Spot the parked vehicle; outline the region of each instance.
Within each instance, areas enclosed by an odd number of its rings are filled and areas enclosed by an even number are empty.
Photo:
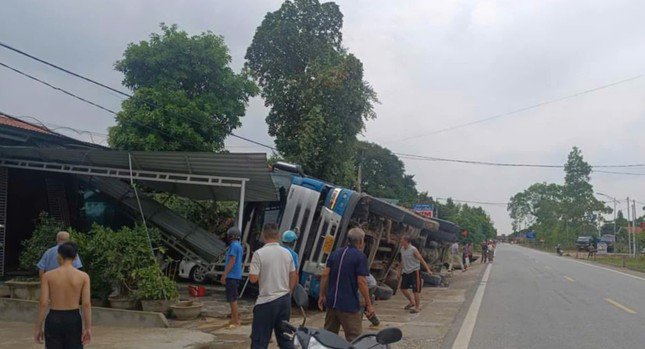
[[[322,349],[365,349],[369,348],[376,349],[382,348],[383,349],[390,348],[390,344],[400,341],[402,337],[402,333],[400,329],[396,328],[386,328],[376,333],[363,334],[350,343],[333,333],[319,328],[306,327],[306,313],[304,309],[308,304],[308,296],[303,287],[296,287],[293,296],[294,301],[301,311],[303,318],[303,322],[297,328],[287,321],[283,321],[283,328],[284,332],[292,337],[294,347],[305,349],[311,348]]]
[[[576,242],[576,247],[578,251],[589,251],[590,248],[593,248],[594,238],[591,236],[579,236]]]
[[[606,244],[607,248],[606,252],[611,253],[615,252],[614,251],[615,241],[615,235],[611,234],[605,234],[601,236],[600,242],[602,242]]]

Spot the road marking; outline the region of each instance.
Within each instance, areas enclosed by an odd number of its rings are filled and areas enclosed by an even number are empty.
[[[596,265],[590,263],[567,259],[569,261],[585,265],[591,267],[604,270],[609,271],[620,274],[624,276],[625,276],[643,281],[645,281],[645,278],[634,275],[627,273],[604,267]]]
[[[616,270],[596,265],[591,263],[579,261],[572,259],[564,257],[562,257],[563,259],[564,260],[577,263],[591,267],[608,271],[612,272],[635,279],[643,281],[645,281],[645,278],[634,275]],[[525,247],[522,246],[522,248],[527,249],[531,251],[555,257],[553,254],[537,250],[532,249]]]
[[[455,340],[451,349],[467,349],[469,345],[476,322],[478,314],[482,301],[488,278],[491,270],[492,264],[488,264],[481,281],[475,294],[472,302]]]
[[[636,314],[637,312],[609,298],[605,298],[605,302],[606,301],[612,305],[630,314]]]
[[[574,282],[575,280],[572,278],[568,276],[564,276],[564,278],[570,282]]]

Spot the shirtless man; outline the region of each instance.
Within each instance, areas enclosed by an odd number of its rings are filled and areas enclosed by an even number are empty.
[[[72,242],[66,242],[59,245],[58,250],[58,259],[60,267],[43,274],[41,281],[41,288],[38,315],[34,331],[34,340],[41,345],[44,339],[45,347],[49,349],[62,348],[81,348],[91,342],[91,314],[90,291],[90,277],[85,273],[78,270],[72,265],[77,255],[77,246]],[[78,307],[82,300],[82,318]],[[45,314],[49,305],[50,310],[45,321]],[[43,321],[45,326],[43,331]]]

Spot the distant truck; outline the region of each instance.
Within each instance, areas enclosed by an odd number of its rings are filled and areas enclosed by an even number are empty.
[[[589,251],[591,247],[592,248],[594,247],[593,245],[595,241],[593,237],[591,236],[579,236],[576,242],[576,247],[578,251]]]

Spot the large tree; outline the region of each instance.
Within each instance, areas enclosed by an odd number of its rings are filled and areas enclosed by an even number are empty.
[[[563,185],[556,184],[538,183],[532,185],[522,192],[518,193],[512,197],[507,208],[513,221],[513,230],[534,230],[538,233],[538,237],[552,243],[559,243],[572,244],[577,236],[597,234],[597,224],[602,213],[610,213],[611,209],[602,202],[595,198],[592,184],[590,182],[591,166],[585,162],[579,149],[575,146],[569,154],[567,162],[564,166],[565,177]]]
[[[374,117],[373,104],[377,101],[375,93],[363,77],[363,64],[342,46],[342,30],[343,17],[337,5],[331,2],[321,3],[317,0],[294,0],[284,2],[279,10],[267,14],[262,23],[257,29],[252,42],[246,53],[247,67],[262,88],[261,94],[270,110],[266,120],[269,126],[269,134],[276,137],[276,147],[286,159],[300,164],[309,175],[343,184],[351,184],[355,176],[354,159],[357,134],[363,130],[366,120]]]
[[[257,94],[257,86],[243,74],[237,74],[229,67],[231,57],[222,37],[209,32],[190,36],[175,25],[169,26],[161,24],[161,33],[153,33],[148,41],[129,44],[121,60],[115,63],[115,69],[124,74],[123,84],[134,92],[133,96],[123,102],[122,109],[116,117],[117,125],[111,128],[109,134],[109,144],[117,149],[134,150],[215,151],[222,151],[225,137],[241,124],[240,119],[244,114],[249,97]]]
[[[522,192],[518,193],[511,198],[507,208],[513,221],[512,224],[515,231],[531,227],[538,224],[545,225],[550,225],[556,223],[560,220],[559,208],[561,204],[562,190],[562,186],[555,184],[539,183],[535,183]]]
[[[562,198],[562,213],[564,221],[569,231],[576,235],[585,234],[595,231],[599,216],[603,213],[610,213],[611,209],[595,197],[593,187],[590,181],[590,175],[592,171],[592,167],[584,160],[580,150],[575,146],[568,156],[567,162],[565,165],[565,183],[563,187]]]
[[[407,205],[412,204],[415,200],[417,195],[416,184],[412,176],[405,173],[405,167],[402,161],[393,153],[388,149],[380,146],[374,143],[359,141],[357,146],[356,167],[361,167],[361,181],[360,186],[362,190],[374,196],[385,198],[399,199],[402,204]]]

